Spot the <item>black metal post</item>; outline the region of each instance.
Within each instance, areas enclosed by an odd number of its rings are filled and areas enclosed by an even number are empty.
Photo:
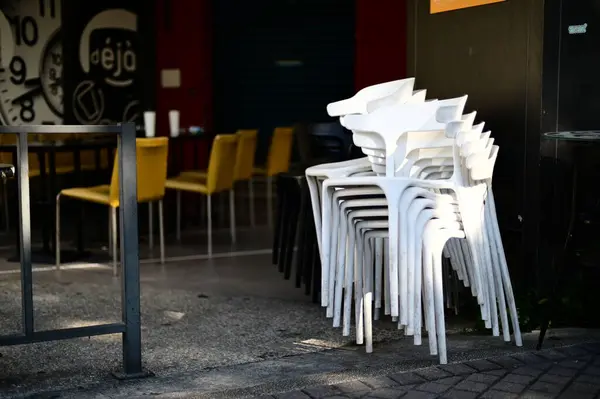
[[[119,138],[118,147],[118,155],[120,202],[120,227],[121,235],[120,246],[122,278],[122,315],[125,326],[125,332],[123,336],[123,353],[124,375],[118,374],[117,378],[137,378],[147,375],[142,371],[141,347],[140,294],[139,251],[138,232],[138,224],[136,141],[136,132],[134,123],[124,123],[122,127],[122,134]]]
[[[20,231],[19,235],[20,247],[20,259],[21,271],[23,332],[26,337],[33,337],[34,331],[33,287],[32,277],[31,244],[30,197],[29,182],[28,147],[28,139],[27,132],[19,132],[17,142],[18,180],[19,220]]]

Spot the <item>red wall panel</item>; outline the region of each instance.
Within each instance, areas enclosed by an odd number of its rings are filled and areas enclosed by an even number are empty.
[[[157,133],[164,135],[168,134],[168,110],[175,109],[180,111],[181,127],[202,126],[210,131],[212,120],[212,23],[211,0],[156,0],[156,19],[157,39],[156,56],[157,84],[156,91]],[[160,76],[162,69],[179,69],[181,74],[181,86],[177,88],[162,88]],[[193,167],[190,163],[194,148],[186,148],[185,160],[188,167]],[[201,145],[200,156],[202,165],[206,163],[206,145]]]
[[[406,76],[406,0],[356,0],[356,46],[355,85],[357,90],[367,86],[386,81],[402,78]]]

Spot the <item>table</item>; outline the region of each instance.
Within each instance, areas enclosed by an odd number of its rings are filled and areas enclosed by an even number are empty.
[[[115,137],[89,139],[74,139],[62,141],[46,141],[28,142],[28,150],[37,154],[40,168],[40,175],[43,197],[37,204],[50,207],[44,219],[42,228],[43,244],[41,249],[32,252],[33,263],[55,264],[55,250],[56,240],[54,227],[55,222],[56,180],[56,154],[60,152],[72,152],[74,157],[74,172],[78,186],[85,186],[82,178],[81,159],[81,151],[90,150],[96,150],[96,167],[98,171],[101,167],[101,158],[100,153],[102,149],[109,149],[116,148],[117,144]],[[84,250],[83,233],[83,216],[81,212],[77,224],[77,248],[76,252],[68,251],[61,251],[61,256],[64,262],[72,262],[90,255]],[[12,152],[13,165],[17,165],[17,144],[5,144],[0,146],[0,152]],[[113,152],[109,150],[109,165],[113,164]],[[19,261],[19,255],[8,258],[9,261]],[[46,167],[46,154],[49,154],[48,161],[48,167]],[[17,244],[19,244],[19,235],[17,231]]]
[[[207,165],[201,164],[199,155],[198,142],[205,141],[209,141],[209,152],[214,135],[210,134],[203,130],[198,131],[197,129],[191,127],[189,128],[180,128],[179,135],[174,137],[167,135],[163,135],[169,137],[170,145],[170,155],[174,150],[178,155],[175,157],[169,156],[171,165],[175,165],[175,167],[169,169],[169,176],[176,175],[186,169],[184,159],[185,161],[185,150],[191,145],[193,153],[193,162],[192,169],[203,169],[207,167]],[[142,133],[142,138],[145,131],[144,126],[136,126],[136,130],[138,133]],[[175,163],[171,163],[173,157],[176,161]]]
[[[572,246],[573,242],[572,238],[577,227],[576,218],[578,207],[578,181],[582,163],[586,158],[582,152],[587,149],[600,150],[600,131],[559,131],[542,134],[542,154],[546,156],[541,160],[546,162],[542,172],[548,180],[551,190],[547,193],[551,196],[546,214],[550,216],[540,223],[540,232],[550,253],[551,267],[543,271],[548,282],[544,288],[548,292],[547,301],[543,301],[546,306],[546,310],[540,312],[542,318],[538,346],[540,350],[548,328],[559,306],[563,287],[567,286],[573,274],[573,268],[580,263],[573,257],[577,256]],[[567,171],[571,168],[570,175]]]

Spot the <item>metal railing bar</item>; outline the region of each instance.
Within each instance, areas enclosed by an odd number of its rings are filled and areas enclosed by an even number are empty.
[[[137,182],[136,131],[134,124],[124,124],[121,134],[118,139],[119,159],[120,207],[119,205],[121,234],[120,251],[121,257],[122,305],[123,322],[126,326],[126,331],[123,335],[123,354],[124,376],[133,376],[142,373],[140,310],[140,277],[139,262]]]
[[[22,133],[18,135],[17,163],[18,161],[18,185],[19,207],[20,235],[20,256],[22,291],[22,325],[25,336],[29,337],[33,335],[34,331],[34,316],[32,271],[31,254],[31,231],[29,185],[29,173],[27,139],[27,134]]]
[[[121,333],[123,345],[123,373],[114,373],[116,377],[122,379],[138,378],[153,375],[142,370],[141,343],[140,297],[140,283],[137,208],[137,177],[136,132],[134,123],[124,123],[114,126],[56,125],[0,126],[0,134],[18,134],[17,159],[13,161],[18,168],[19,225],[22,297],[23,334],[0,336],[0,346],[59,340],[89,336]],[[115,133],[118,138],[119,164],[119,173],[121,244],[120,250],[122,263],[121,273],[122,293],[122,322],[119,323],[35,332],[34,327],[33,276],[31,253],[31,230],[29,188],[28,142],[27,137],[28,133],[39,134],[76,133],[98,133],[102,134]]]
[[[109,134],[110,133],[117,134],[121,132],[121,127],[118,125],[24,125],[22,126],[0,126],[0,134],[5,133],[10,133],[14,134],[18,133],[45,134],[83,133]]]
[[[9,335],[0,337],[0,346],[6,346],[17,345],[50,341],[64,340],[69,339],[87,337],[102,335],[125,333],[125,324],[121,323],[112,323],[110,324],[97,325],[63,329],[36,331],[30,336],[20,335]]]

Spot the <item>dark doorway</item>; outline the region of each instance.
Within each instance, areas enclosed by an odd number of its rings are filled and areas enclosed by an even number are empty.
[[[274,127],[289,125],[299,122],[318,122],[328,119],[325,109],[327,103],[352,95],[354,90],[354,36],[355,2],[346,0],[262,0],[250,2],[231,0],[219,0],[214,2],[215,47],[214,52],[215,132],[229,133],[241,128],[259,128],[261,139],[257,156],[263,157],[267,149],[267,140]]]

